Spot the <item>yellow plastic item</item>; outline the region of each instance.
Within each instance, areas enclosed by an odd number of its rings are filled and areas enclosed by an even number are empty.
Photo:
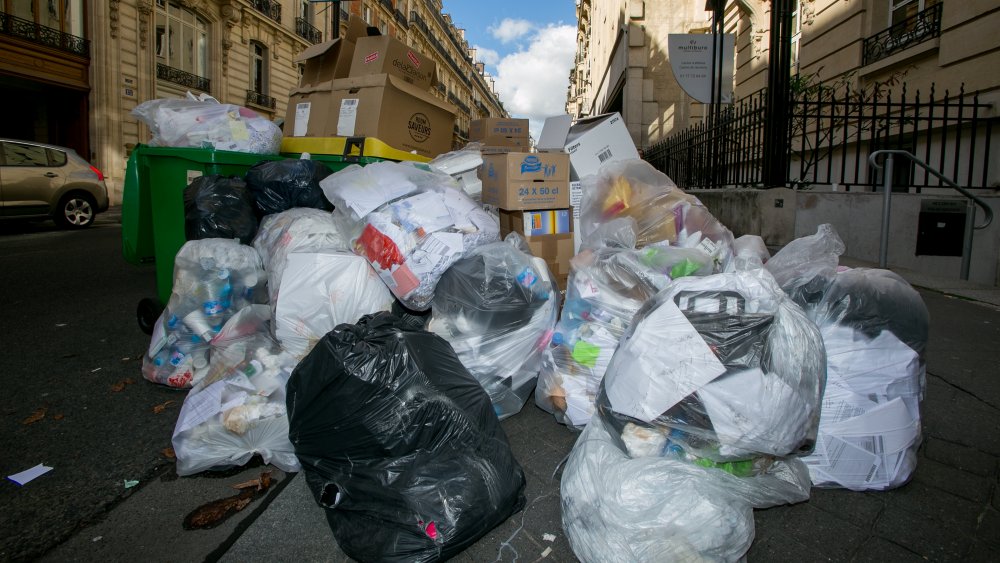
[[[343,156],[366,156],[398,161],[430,162],[430,158],[396,149],[374,137],[285,137],[282,142],[281,153],[300,153],[321,154]]]

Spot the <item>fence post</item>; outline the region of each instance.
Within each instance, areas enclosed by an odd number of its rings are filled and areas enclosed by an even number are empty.
[[[765,115],[764,164],[764,184],[765,188],[783,187],[787,184],[788,162],[789,85],[791,61],[791,12],[790,0],[771,0],[771,29],[769,49],[767,97]]]
[[[888,241],[889,235],[890,210],[892,189],[894,157],[893,153],[889,152],[886,156],[885,166],[883,171],[884,177],[883,188],[884,192],[883,201],[883,213],[881,231],[879,257],[879,267],[883,269],[887,268]]]

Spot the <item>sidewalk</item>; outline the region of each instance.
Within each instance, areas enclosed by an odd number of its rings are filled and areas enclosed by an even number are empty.
[[[898,273],[918,288],[931,314],[931,333],[927,361],[927,390],[923,408],[924,440],[918,455],[918,466],[911,483],[894,491],[874,493],[814,489],[809,502],[755,511],[756,540],[748,555],[749,561],[1000,561],[1000,464],[1000,296],[1000,289],[959,281],[943,280],[902,270]],[[538,561],[576,561],[561,527],[558,472],[577,435],[529,402],[522,411],[502,424],[527,475],[527,507],[454,560],[458,561]],[[221,561],[350,561],[338,548],[321,510],[314,501],[299,473],[251,526],[226,551]],[[871,265],[846,258],[842,264],[858,267]],[[556,536],[554,541],[545,541],[546,533]]]

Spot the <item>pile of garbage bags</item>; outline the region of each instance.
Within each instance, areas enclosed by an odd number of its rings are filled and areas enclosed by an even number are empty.
[[[499,224],[490,215],[460,190],[452,177],[427,166],[408,162],[381,162],[365,166],[351,165],[323,180],[321,185],[327,197],[335,205],[334,216],[342,230],[350,235],[355,252],[366,258],[395,296],[408,308],[417,311],[427,310],[439,279],[451,265],[478,246],[499,240]]]
[[[161,147],[212,148],[218,150],[232,151],[258,154],[279,154],[282,138],[281,130],[275,123],[251,110],[237,105],[219,103],[216,99],[204,94],[196,98],[189,92],[186,99],[154,99],[139,104],[131,113],[146,124],[153,134],[150,146]]]
[[[831,225],[822,225],[816,234],[793,241],[774,256],[766,265],[820,328],[828,357],[828,377],[815,453],[805,459],[815,486],[848,488],[854,490],[883,490],[897,487],[907,483],[916,467],[916,453],[921,440],[920,407],[925,385],[925,355],[929,326],[928,312],[918,293],[902,278],[887,270],[837,268],[838,257],[844,250],[844,245]]]
[[[706,559],[737,560],[747,551],[753,539],[752,509],[807,500],[809,488],[808,470],[795,456],[810,453],[815,442],[826,368],[820,332],[763,269],[676,279],[638,311],[610,362],[597,398],[596,413],[572,450],[562,480],[563,524],[576,555],[586,561],[683,560]]]
[[[383,313],[362,318],[358,323],[341,325],[326,335],[295,369],[287,385],[291,441],[304,469],[308,486],[325,513],[339,545],[348,556],[360,561],[435,561],[456,555],[524,506],[525,475],[513,456],[486,392],[462,365],[448,343],[437,335],[413,327],[395,315]]]
[[[449,342],[464,365],[488,393],[499,418],[503,419],[519,412],[535,387],[543,353],[551,339],[558,312],[559,290],[543,259],[532,257],[525,243],[515,232],[504,241],[478,247],[447,270],[438,283],[427,328]]]
[[[196,177],[184,190],[185,234],[187,241],[212,238],[237,239],[244,244],[250,244],[256,234],[258,227],[258,220],[254,210],[254,200],[242,178],[217,175]]]

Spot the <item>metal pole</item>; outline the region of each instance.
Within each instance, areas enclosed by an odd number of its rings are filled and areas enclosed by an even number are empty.
[[[962,280],[968,280],[969,278],[971,263],[974,226],[976,210],[974,201],[969,198],[967,205],[966,222],[964,231],[963,251],[960,276]]]
[[[771,21],[765,119],[763,177],[765,187],[785,187],[787,183],[788,159],[788,135],[791,44],[791,17],[790,0],[771,0]]]
[[[336,39],[340,37],[340,0],[334,0],[332,3],[333,10],[332,19],[332,32],[330,35],[330,39]]]
[[[888,241],[889,235],[890,207],[891,201],[894,155],[890,152],[886,158],[884,170],[884,196],[879,258],[879,267],[883,269],[887,268]]]

